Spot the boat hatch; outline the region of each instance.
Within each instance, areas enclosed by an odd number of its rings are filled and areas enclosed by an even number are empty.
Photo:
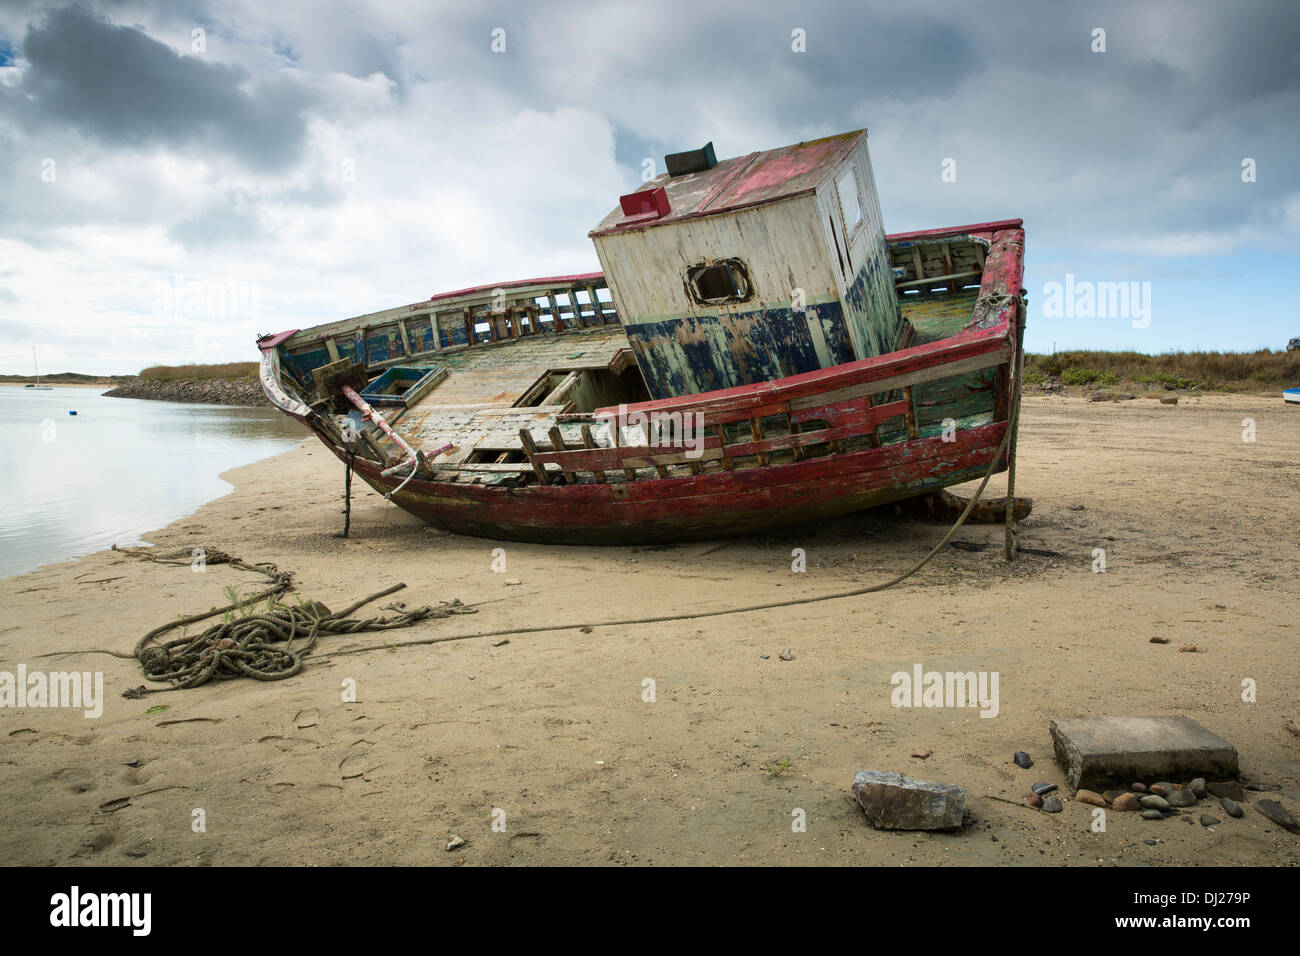
[[[635,364],[624,363],[619,371],[612,368],[565,370],[551,370],[542,375],[514,403],[514,407],[540,407],[563,406],[567,413],[592,412],[599,408],[647,401],[651,397]]]
[[[392,405],[409,407],[430,391],[448,372],[443,366],[395,366],[386,370],[360,393],[362,398],[373,405]]]

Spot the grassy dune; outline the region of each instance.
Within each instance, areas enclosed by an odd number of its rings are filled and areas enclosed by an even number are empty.
[[[227,380],[250,379],[258,377],[258,362],[232,362],[220,364],[189,364],[177,366],[154,366],[141,370],[138,377],[143,380],[162,381],[222,379]]]
[[[1286,387],[1300,387],[1300,351],[1259,350],[1255,352],[1174,352],[1157,355],[1129,352],[1067,351],[1048,355],[1026,353],[1025,380],[1026,386],[1036,386],[1048,380],[1057,380],[1067,386],[1097,387],[1102,386],[1231,392],[1273,392]]]

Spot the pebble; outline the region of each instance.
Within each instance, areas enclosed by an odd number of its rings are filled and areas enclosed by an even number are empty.
[[[1130,811],[1138,809],[1140,804],[1138,795],[1130,792],[1122,794],[1115,799],[1112,804],[1112,809],[1119,811]]]
[[[1131,785],[1130,790],[1136,793],[1147,793],[1147,786],[1141,782],[1135,782]]]
[[[1149,846],[1157,846],[1158,841],[1151,839],[1146,839],[1142,842]],[[1162,398],[1162,404],[1164,401]]]
[[[1168,794],[1166,799],[1171,807],[1189,807],[1195,805],[1196,801],[1195,795],[1189,790],[1185,788],[1177,788]]]
[[[1025,797],[1027,805],[1036,808],[1041,808],[1044,802],[1043,797],[1035,793],[1031,793]]]
[[[1271,784],[1265,783],[1251,782],[1244,784],[1244,789],[1248,791],[1259,792],[1268,792],[1282,789],[1280,784]]]
[[[1104,807],[1107,805],[1103,796],[1089,790],[1084,789],[1076,791],[1074,797],[1074,801],[1094,806]]]
[[[1160,811],[1166,810],[1170,807],[1169,803],[1161,796],[1153,794],[1149,794],[1140,798],[1140,804],[1145,808]]]
[[[1235,781],[1216,781],[1214,782],[1208,782],[1206,786],[1209,793],[1217,797],[1227,797],[1238,802],[1244,798],[1243,790],[1241,784]]]
[[[1146,809],[1141,812],[1142,819],[1153,820],[1164,819],[1164,814],[1158,809]]]
[[[522,580],[513,578],[511,579],[507,579],[503,582],[509,586],[518,586],[522,584]]]
[[[1188,643],[1179,647],[1179,652],[1194,653],[1198,651],[1197,645],[1193,643]]]
[[[1018,766],[1024,769],[1027,769],[1033,766],[1033,762],[1029,754],[1023,751],[1016,751],[1013,756],[1013,762]]]
[[[453,851],[463,846],[468,842],[453,833],[446,847],[446,851]]]
[[[910,756],[915,758],[924,759],[928,758],[932,752],[922,749],[911,751]]]
[[[1207,814],[1202,814],[1200,817],[1200,822],[1202,826],[1207,828],[1212,827],[1221,823],[1219,819]]]
[[[787,648],[778,655],[779,659],[783,661],[791,661],[795,658],[790,649]]]
[[[1280,803],[1270,799],[1257,800],[1253,805],[1265,817],[1291,833],[1300,834],[1300,825]]]
[[[1166,637],[1154,636],[1149,639],[1149,643],[1160,644],[1166,644],[1170,643],[1170,639]]]
[[[1220,804],[1224,811],[1230,816],[1234,818],[1238,818],[1242,817],[1244,812],[1240,805],[1228,797],[1220,797]]]
[[[510,643],[509,639],[503,639],[493,643],[492,647],[499,647],[507,645]]]
[[[1148,789],[1150,793],[1163,797],[1169,793],[1170,788],[1158,783],[1150,786]]]
[[[1048,797],[1044,800],[1042,809],[1046,812],[1051,813],[1058,813],[1062,811],[1062,804],[1060,800],[1057,796],[1053,795]]]
[[[1199,799],[1205,797],[1207,793],[1206,786],[1206,782],[1205,778],[1196,778],[1189,783],[1188,788]]]
[[[1059,788],[1056,784],[1043,782],[1033,783],[1031,788],[1033,792],[1041,795],[1045,795]]]
[[[1103,793],[1102,796],[1106,803],[1109,804],[1113,803],[1121,796],[1128,791],[1108,790]]]

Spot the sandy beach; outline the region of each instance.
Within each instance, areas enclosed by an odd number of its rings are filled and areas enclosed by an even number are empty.
[[[341,539],[343,468],[317,441],[227,474],[237,490],[147,537],[163,554],[205,546],[295,571],[296,593],[336,608],[400,580],[408,607],[458,599],[478,611],[379,634],[326,637],[300,676],[274,683],[239,680],[125,700],[122,691],[143,683],[137,664],[87,649],[129,651],[140,635],[169,619],[226,603],[225,587],[259,590],[265,579],[221,565],[200,573],[108,551],[0,581],[0,669],[103,670],[106,700],[97,720],[71,709],[0,709],[5,771],[0,778],[0,863],[32,865],[431,864],[1296,865],[1300,841],[1246,805],[1246,815],[1205,829],[1194,814],[1158,822],[1110,811],[1105,833],[1091,832],[1091,807],[1070,801],[1054,816],[1021,804],[1032,782],[1066,783],[1052,756],[1049,721],[1078,716],[1185,714],[1236,745],[1245,778],[1282,785],[1272,797],[1300,816],[1300,739],[1287,725],[1300,715],[1296,558],[1300,517],[1300,412],[1275,397],[1208,396],[1165,407],[1147,399],[1107,404],[1054,396],[1025,399],[1016,492],[1035,500],[1020,544],[1052,553],[1003,562],[1000,526],[963,527],[956,540],[990,545],[984,551],[947,549],[917,575],[886,592],[792,607],[651,625],[607,625],[612,621],[670,613],[687,614],[844,591],[886,579],[920,558],[948,526],[878,511],[752,539],[642,548],[561,548],[472,539],[430,530],[356,481],[350,539]],[[959,833],[875,832],[849,794],[855,770],[868,768],[963,785],[969,791],[966,824]],[[927,670],[998,672],[1001,701],[993,719],[972,708],[891,708],[891,674]],[[494,637],[474,635],[542,625],[554,630]],[[459,640],[383,649],[381,645],[457,636]],[[807,552],[807,572],[791,571],[795,548]],[[1010,757],[1025,749],[1036,765],[1022,771]],[[1242,701],[1244,679],[1256,681],[1257,701]],[[505,549],[505,572],[493,572],[493,548]],[[1243,442],[1243,418],[1255,421],[1255,442]],[[806,832],[791,831],[794,811],[806,814]]]

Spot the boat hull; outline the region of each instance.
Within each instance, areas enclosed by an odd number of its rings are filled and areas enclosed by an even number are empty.
[[[1008,426],[1003,421],[959,432],[951,442],[935,437],[764,468],[615,484],[532,485],[509,489],[479,485],[413,479],[394,495],[394,502],[413,515],[441,529],[483,538],[575,545],[640,544],[711,539],[755,533],[839,516],[983,477],[992,462]],[[391,493],[401,480],[383,477],[377,467],[357,459],[354,471],[380,494]],[[996,470],[1005,469],[1005,452]]]

